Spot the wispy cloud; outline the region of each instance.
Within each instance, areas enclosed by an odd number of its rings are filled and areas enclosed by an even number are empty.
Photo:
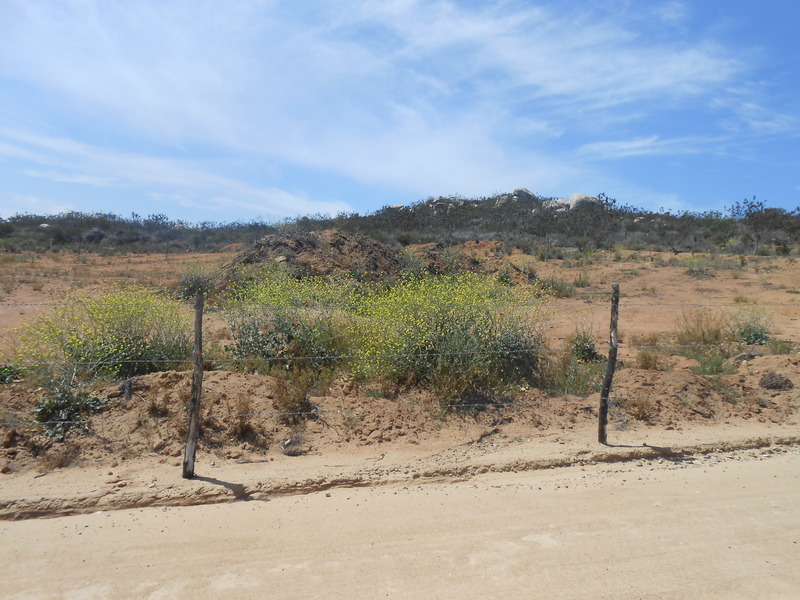
[[[592,161],[633,156],[700,152],[737,127],[754,135],[797,126],[789,110],[770,116],[770,107],[730,91],[750,67],[739,48],[707,34],[671,37],[651,33],[685,26],[693,16],[691,2],[656,2],[642,10],[609,10],[626,3],[496,2],[476,3],[451,0],[318,1],[254,0],[223,5],[209,0],[111,2],[68,0],[56,4],[9,0],[0,4],[0,78],[30,90],[38,117],[21,123],[0,113],[0,152],[31,177],[72,184],[142,187],[150,195],[183,205],[228,206],[275,215],[348,210],[349,205],[328,197],[313,199],[305,181],[286,183],[277,174],[290,169],[347,180],[374,189],[390,189],[417,196],[458,192],[477,195],[527,184],[545,193],[592,178]],[[667,111],[708,104],[719,97],[715,125],[689,136],[675,136],[658,118]]]
[[[32,157],[32,161],[82,173],[81,175],[66,175],[60,172],[27,170],[26,175],[65,182],[98,185],[164,189],[162,197],[184,197],[183,205],[203,205],[207,210],[217,206],[237,206],[253,213],[268,216],[283,216],[313,212],[332,213],[351,209],[347,203],[335,201],[317,201],[302,193],[292,193],[277,188],[253,186],[218,174],[198,161],[179,160],[132,154],[119,154],[64,138],[54,138],[21,131],[4,130],[0,133],[17,144],[5,142],[4,147],[12,149],[11,155],[24,155]],[[181,190],[181,196],[170,195],[170,190]]]
[[[628,157],[648,155],[671,155],[694,154],[711,151],[715,148],[719,147],[727,140],[722,137],[710,138],[690,137],[663,139],[656,135],[652,135],[647,137],[623,140],[595,142],[583,145],[578,148],[577,154],[592,159],[604,159],[608,160]]]
[[[75,209],[74,204],[61,202],[37,196],[25,194],[6,193],[2,195],[2,200],[3,212],[2,217],[6,217],[16,214],[57,214]]]
[[[101,187],[107,187],[113,183],[113,179],[102,177],[82,174],[68,173],[63,173],[52,171],[40,171],[28,169],[24,171],[24,175],[31,177],[35,177],[57,182],[83,184]]]

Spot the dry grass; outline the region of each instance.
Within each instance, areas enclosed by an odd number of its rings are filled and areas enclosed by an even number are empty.
[[[651,399],[643,396],[628,398],[624,398],[617,401],[618,406],[626,413],[636,420],[643,421],[647,421],[654,416],[655,406]]]

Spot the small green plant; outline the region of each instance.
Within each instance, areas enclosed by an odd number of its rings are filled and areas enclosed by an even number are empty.
[[[94,397],[78,385],[72,384],[72,377],[64,377],[51,384],[48,388],[46,393],[36,404],[34,411],[36,421],[42,423],[47,434],[56,442],[63,442],[69,431],[73,429],[81,434],[85,429],[87,416],[103,407],[107,400]]]
[[[567,341],[571,352],[577,361],[581,363],[589,363],[602,361],[603,357],[598,352],[595,343],[594,335],[589,330],[583,329],[577,329]]]
[[[769,341],[769,329],[764,316],[760,313],[753,310],[739,312],[733,319],[731,327],[734,340],[741,343],[751,345],[766,345]]]
[[[12,364],[2,364],[0,367],[0,384],[4,384],[9,383],[22,377],[22,373],[21,369],[17,366]]]
[[[554,277],[549,277],[541,281],[544,289],[557,298],[570,298],[576,296],[577,292],[575,285],[562,279]]]
[[[583,270],[576,278],[572,284],[577,288],[585,288],[590,286],[590,281],[588,273]]]
[[[726,354],[710,351],[712,352],[698,353],[693,356],[700,364],[689,369],[696,375],[722,375],[736,373],[736,367],[727,360]]]
[[[502,271],[497,277],[497,282],[502,285],[509,286],[515,285],[511,277],[508,271]]]
[[[177,297],[183,300],[195,299],[197,291],[207,293],[212,287],[212,273],[208,265],[201,263],[192,263],[187,265],[181,275],[176,290]]]

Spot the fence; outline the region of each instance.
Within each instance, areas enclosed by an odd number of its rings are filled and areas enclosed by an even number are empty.
[[[452,409],[482,410],[488,407],[495,411],[534,409],[539,405],[538,401],[515,399],[511,395],[490,401],[469,401],[408,404],[394,404],[383,402],[377,407],[322,407],[312,404],[293,410],[246,409],[247,404],[243,403],[240,410],[232,410],[233,404],[217,409],[207,408],[205,414],[197,409],[195,423],[226,422],[229,427],[255,419],[297,421],[307,418],[338,419],[343,422],[353,415],[396,415],[409,412],[426,413]],[[148,423],[155,427],[166,426],[168,435],[181,440],[191,429],[193,418],[172,407],[164,406],[165,398],[161,397],[162,405],[136,391],[137,378],[130,378],[120,385],[120,409],[112,416],[107,409],[87,416],[80,409],[76,416],[53,419],[21,419],[17,415],[6,413],[2,419],[2,426],[16,428],[50,426],[56,425],[86,427],[97,436],[102,436],[103,428],[114,430],[114,425],[131,424],[136,428]],[[220,361],[234,369],[241,369],[243,365],[255,366],[275,364],[313,363],[323,359],[330,359],[336,365],[359,357],[354,354],[321,354],[254,358],[229,356]],[[600,395],[598,438],[604,442],[604,412],[616,405],[650,399],[651,395],[613,395],[612,390],[613,363],[609,360]],[[715,343],[701,344],[695,343],[679,344],[643,343],[623,345],[626,350],[656,350],[666,353],[690,350],[731,349],[729,344]],[[458,352],[402,352],[376,355],[385,358],[429,359],[435,357],[459,357],[473,360],[494,356],[491,352],[481,349]],[[544,356],[555,357],[564,353],[563,349],[540,346],[525,350],[508,350],[509,354],[518,354],[531,359]],[[76,361],[66,362],[59,359],[45,363],[60,370],[73,373],[82,366],[88,366],[88,362]],[[126,359],[122,363],[128,365],[147,363],[151,365],[175,366],[178,360]],[[182,404],[199,404],[202,379],[198,381],[193,377],[194,392],[187,392]],[[741,308],[738,304],[698,304],[671,305],[676,308],[711,308],[718,309],[730,306]],[[323,306],[271,307],[276,311],[300,309],[317,313],[331,308]],[[195,354],[195,375],[202,364],[203,344]],[[552,309],[569,308],[574,310],[574,304],[552,302],[547,305]],[[623,310],[637,306],[652,307],[652,303],[627,302],[623,302]],[[184,474],[190,476],[193,469],[192,461],[184,462]],[[788,304],[760,304],[759,307],[797,306]],[[39,303],[38,308],[54,307],[57,303]],[[564,394],[557,397],[563,402],[576,396]],[[608,294],[597,294],[595,298],[608,299]],[[202,329],[195,333],[196,339],[202,339]],[[143,402],[144,407],[133,404],[137,398]],[[24,362],[17,363],[22,368],[33,366]],[[597,370],[595,383],[599,384],[600,370]],[[212,307],[215,312],[229,307]],[[23,306],[7,303],[5,307]],[[170,382],[186,381],[185,377]],[[138,416],[129,416],[138,412]]]

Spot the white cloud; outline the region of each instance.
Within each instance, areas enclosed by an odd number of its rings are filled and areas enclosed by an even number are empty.
[[[670,1],[663,4],[656,6],[654,10],[661,20],[670,25],[677,25],[683,23],[687,18],[689,14],[689,10],[685,3],[677,1]]]
[[[721,148],[727,140],[723,137],[704,138],[700,137],[687,137],[667,139],[662,139],[655,134],[647,137],[623,140],[594,142],[582,145],[578,149],[577,154],[586,158],[606,160],[645,155],[672,155],[705,153],[714,152]]]
[[[100,177],[91,175],[62,173],[51,171],[40,171],[29,169],[23,172],[25,176],[40,178],[58,182],[81,184],[90,185],[100,187],[107,187],[113,183],[113,179],[105,177]]]
[[[16,214],[57,214],[69,211],[74,209],[73,204],[60,202],[45,198],[33,195],[12,193],[3,195],[3,210],[6,217]]]
[[[157,188],[168,190],[181,190],[188,202],[208,208],[215,206],[231,206],[245,208],[258,214],[272,216],[288,216],[302,213],[350,211],[348,203],[334,201],[316,201],[301,193],[293,193],[271,187],[259,187],[215,173],[198,161],[179,160],[131,154],[120,154],[62,138],[53,138],[22,131],[3,130],[0,134],[19,145],[5,143],[10,149],[19,148],[18,154],[41,158],[40,163],[82,173],[78,176],[28,170],[27,174],[64,182],[94,185],[102,184],[123,187]]]

